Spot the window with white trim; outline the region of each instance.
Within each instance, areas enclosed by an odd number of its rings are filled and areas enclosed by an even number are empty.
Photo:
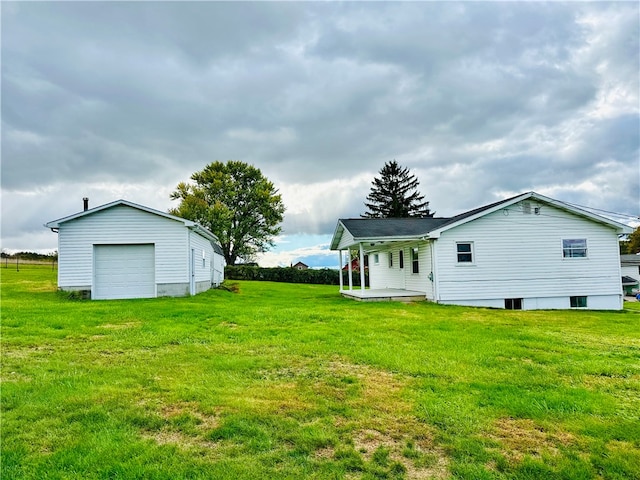
[[[374,263],[375,265],[379,265],[379,255],[378,253],[374,253],[373,258],[374,256],[373,260],[374,258]]]
[[[419,273],[419,255],[418,247],[414,247],[412,248],[411,249],[412,271],[414,273]]]
[[[474,260],[473,255],[473,242],[456,242],[457,263],[462,264],[472,264]]]
[[[399,268],[402,269],[404,268],[404,259],[403,250],[399,250]]]
[[[562,244],[563,258],[587,258],[587,239],[563,239]]]
[[[388,255],[388,262],[389,268],[393,268],[393,252],[389,252]]]

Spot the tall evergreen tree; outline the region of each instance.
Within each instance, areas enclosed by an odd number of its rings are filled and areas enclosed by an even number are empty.
[[[368,210],[362,217],[371,218],[416,217],[433,217],[435,212],[430,211],[428,202],[423,201],[424,197],[417,189],[419,182],[415,176],[409,172],[408,168],[399,166],[397,162],[394,160],[386,163],[379,172],[380,176],[373,179],[371,191],[365,204]]]

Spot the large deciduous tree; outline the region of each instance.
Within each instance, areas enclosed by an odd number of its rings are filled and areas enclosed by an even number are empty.
[[[640,253],[640,227],[638,227],[630,234],[626,240],[620,242],[620,254],[636,254]]]
[[[180,182],[170,199],[180,201],[179,207],[170,210],[170,213],[199,223],[207,228],[218,237],[228,265],[234,265],[238,259],[249,259],[259,252],[263,252],[273,245],[273,237],[280,233],[285,208],[281,196],[271,181],[266,178],[258,168],[240,161],[229,161],[225,163],[218,161],[208,164],[202,171],[194,173],[191,177],[194,183]]]
[[[433,217],[435,212],[430,212],[429,203],[424,201],[424,196],[419,193],[417,189],[419,183],[417,179],[406,167],[401,167],[395,160],[386,163],[379,172],[380,176],[373,179],[371,191],[365,204],[368,210],[362,217],[371,218],[414,217]]]

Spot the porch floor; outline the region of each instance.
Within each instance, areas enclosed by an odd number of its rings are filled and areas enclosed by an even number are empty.
[[[426,294],[425,292],[397,289],[367,289],[363,290],[354,288],[353,290],[344,289],[339,292],[346,298],[350,298],[359,301],[400,301],[404,302],[421,301],[425,300]]]

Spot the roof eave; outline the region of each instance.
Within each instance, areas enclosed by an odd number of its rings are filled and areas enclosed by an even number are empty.
[[[534,199],[555,206],[555,207],[602,224],[611,227],[615,228],[617,233],[633,233],[633,228],[615,221],[554,199],[545,196],[532,191],[533,192],[527,192],[512,198],[496,204],[491,208],[487,209],[465,218],[429,232],[429,237],[434,239],[439,238],[442,233],[458,226],[490,214],[527,199]]]
[[[198,223],[189,221],[190,225],[185,224],[188,228],[196,232],[210,241],[220,244],[218,237],[210,231]]]
[[[357,246],[361,244],[368,244],[369,248],[373,244],[382,244],[406,241],[418,241],[428,239],[424,233],[419,235],[405,236],[389,236],[367,237],[354,237],[354,241],[349,245],[347,245],[347,248]]]
[[[433,230],[428,234],[430,238],[436,239],[440,237],[442,233],[453,228],[489,214],[523,200],[531,197],[535,192],[528,192],[496,204],[494,207],[479,212],[474,215],[460,219],[459,221],[448,224]]]
[[[617,233],[629,234],[633,232],[634,228],[603,216],[589,212],[578,207],[535,193],[533,193],[533,197],[544,202],[546,202],[566,211],[572,212],[577,215],[582,216],[598,223],[615,228]]]
[[[59,228],[60,224],[85,216],[120,205],[123,205],[153,214],[176,221],[182,222],[188,227],[195,225],[197,223],[192,221],[164,212],[132,202],[123,199],[119,199],[100,206],[96,207],[54,220],[43,225],[47,228]]]
[[[345,227],[341,219],[339,219],[336,225],[330,246],[330,250],[337,250],[337,248],[340,242],[343,233],[345,229]]]

